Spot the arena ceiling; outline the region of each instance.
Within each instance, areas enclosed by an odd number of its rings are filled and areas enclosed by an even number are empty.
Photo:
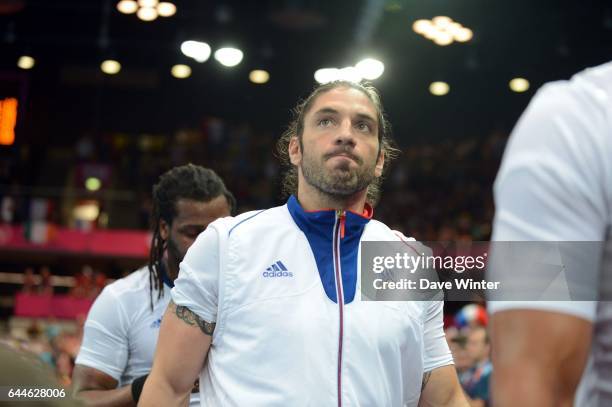
[[[146,23],[117,11],[115,0],[0,0],[0,97],[17,92],[24,100],[20,129],[23,142],[69,143],[84,132],[171,133],[182,127],[199,127],[204,117],[214,115],[280,133],[289,116],[289,109],[314,86],[313,71],[323,67],[352,65],[365,56],[376,57],[385,63],[385,73],[373,83],[379,87],[400,145],[439,139],[486,135],[495,129],[509,130],[537,88],[547,81],[567,78],[574,72],[612,59],[612,7],[606,1],[528,0],[375,0],[338,1],[306,0],[220,1],[176,0],[177,15]],[[413,21],[445,14],[474,31],[471,42],[439,46],[412,31]],[[242,49],[245,57],[239,66],[227,69],[212,59],[200,64],[181,55],[180,43],[189,39],[205,40],[214,49],[230,44]],[[112,78],[99,72],[100,62],[109,56],[122,62],[122,71]],[[180,81],[169,75],[171,65],[187,62],[193,69],[192,77]],[[269,70],[272,79],[265,85],[254,85],[248,81],[248,71],[258,68]],[[514,77],[525,77],[532,83],[529,92],[518,94],[509,91],[507,82]],[[450,83],[450,93],[440,98],[429,94],[428,85],[437,79]],[[27,72],[16,67],[17,58],[24,53],[36,57],[36,66]]]

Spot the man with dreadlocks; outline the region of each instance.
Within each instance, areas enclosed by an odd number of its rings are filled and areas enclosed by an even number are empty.
[[[215,221],[198,238],[185,257],[162,323],[153,369],[145,383],[140,406],[185,406],[194,379],[200,375],[201,403],[208,406],[418,406],[468,406],[462,392],[443,333],[442,301],[362,302],[358,282],[359,271],[358,252],[361,241],[400,241],[405,237],[372,218],[380,178],[393,153],[379,95],[373,87],[351,82],[337,82],[320,86],[296,109],[296,118],[280,141],[280,154],[291,163],[287,185],[292,193],[286,205]]]
[[[97,298],[88,315],[85,325],[83,341],[73,374],[73,385],[75,396],[89,406],[136,406],[147,375],[150,371],[162,316],[170,300],[170,290],[178,275],[179,265],[188,249],[200,233],[215,219],[231,215],[235,207],[235,200],[215,171],[198,166],[190,164],[174,168],[162,175],[153,189],[153,213],[154,229],[148,265],[107,286]],[[199,396],[196,390],[191,393],[191,405],[199,405]]]

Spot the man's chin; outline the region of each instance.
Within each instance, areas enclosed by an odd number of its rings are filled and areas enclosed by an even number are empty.
[[[355,171],[357,167],[355,162],[347,158],[344,158],[340,160],[335,160],[332,162],[328,161],[327,166],[330,171],[340,171],[349,173]]]

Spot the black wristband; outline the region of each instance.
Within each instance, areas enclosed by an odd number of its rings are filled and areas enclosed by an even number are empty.
[[[135,379],[131,384],[131,391],[133,399],[135,403],[138,403],[141,394],[146,380],[148,376],[148,375],[148,374]]]

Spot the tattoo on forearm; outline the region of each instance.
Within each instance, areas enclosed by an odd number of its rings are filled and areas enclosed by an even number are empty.
[[[212,336],[216,325],[216,323],[211,323],[206,321],[202,319],[188,308],[184,306],[177,305],[172,302],[171,305],[174,309],[176,316],[187,324],[192,326],[197,325],[203,333],[207,335]]]
[[[421,392],[423,391],[426,385],[429,380],[431,375],[431,371],[427,372],[426,371],[423,375],[422,383]]]

